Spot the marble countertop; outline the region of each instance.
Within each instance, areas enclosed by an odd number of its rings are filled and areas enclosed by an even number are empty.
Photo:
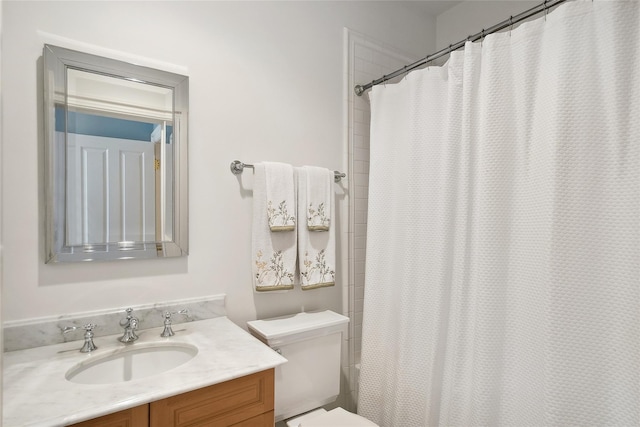
[[[138,331],[139,339],[132,346],[144,343],[184,343],[198,347],[198,354],[188,362],[169,371],[140,379],[109,384],[76,384],[65,379],[65,374],[71,367],[124,346],[116,340],[120,335],[105,336],[93,339],[98,349],[87,355],[78,351],[82,344],[82,340],[24,350],[3,353],[3,427],[32,426],[62,426],[90,419],[171,396],[240,377],[274,367],[286,362],[285,359],[225,317],[211,319],[178,324],[174,324],[175,336],[168,338],[160,338],[162,327]]]

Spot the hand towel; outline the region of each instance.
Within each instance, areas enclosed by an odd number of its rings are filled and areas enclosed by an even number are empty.
[[[266,181],[266,197],[267,203],[266,208],[270,230],[276,232],[295,231],[296,217],[295,212],[296,206],[294,190],[294,180],[293,167],[289,164],[270,162],[264,162]]]
[[[262,162],[254,165],[252,243],[252,271],[255,290],[259,292],[268,291],[287,290],[293,288],[295,276],[297,249],[296,233],[271,233],[267,212],[266,177],[265,166]],[[295,204],[291,207],[295,212]]]
[[[306,190],[307,188],[307,201],[305,210],[307,218],[307,228],[311,231],[328,231],[330,228],[331,214],[331,198],[333,194],[333,190],[334,172],[324,168],[308,166],[303,166],[306,171],[307,179]]]
[[[311,231],[306,227],[300,225],[297,229],[298,241],[298,265],[302,290],[308,290],[335,285],[335,226],[330,226],[328,231],[320,233]],[[298,213],[304,211],[308,205],[307,185],[308,181],[308,167],[295,168],[297,184]],[[333,200],[333,193],[330,193],[330,216],[334,217],[335,210]]]

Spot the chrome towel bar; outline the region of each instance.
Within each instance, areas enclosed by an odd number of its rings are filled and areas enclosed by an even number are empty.
[[[230,165],[230,169],[233,174],[236,175],[243,173],[244,168],[248,168],[253,169],[255,165],[244,163],[238,160],[233,160]],[[334,181],[337,183],[341,181],[341,179],[346,177],[346,174],[339,171],[334,171]]]

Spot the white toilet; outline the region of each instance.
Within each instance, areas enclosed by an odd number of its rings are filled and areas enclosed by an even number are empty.
[[[256,337],[286,358],[288,362],[276,368],[275,379],[275,422],[286,420],[287,427],[378,427],[376,424],[362,417],[339,408],[327,411],[320,407],[335,401],[340,392],[341,356],[342,333],[346,332],[346,328],[349,318],[328,310],[323,312],[303,313],[281,317],[248,322],[249,331]]]

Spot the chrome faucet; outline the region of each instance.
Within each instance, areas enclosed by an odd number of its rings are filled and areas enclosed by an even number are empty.
[[[164,316],[164,329],[162,333],[161,332],[161,337],[170,337],[175,334],[172,328],[172,323],[171,314],[181,314],[188,318],[189,318],[188,312],[187,308],[176,312],[165,311]]]
[[[126,311],[127,315],[125,319],[124,319],[119,322],[120,326],[124,328],[124,335],[118,340],[124,343],[131,343],[135,341],[139,338],[135,333],[135,330],[138,329],[139,319],[132,316],[132,309],[127,307]]]
[[[85,331],[84,338],[84,343],[82,347],[79,351],[83,353],[88,353],[92,351],[97,349],[97,346],[94,344],[93,339],[94,335],[93,330],[97,325],[90,323],[80,326],[70,326],[63,329],[64,334],[74,331],[78,329],[82,329]]]

